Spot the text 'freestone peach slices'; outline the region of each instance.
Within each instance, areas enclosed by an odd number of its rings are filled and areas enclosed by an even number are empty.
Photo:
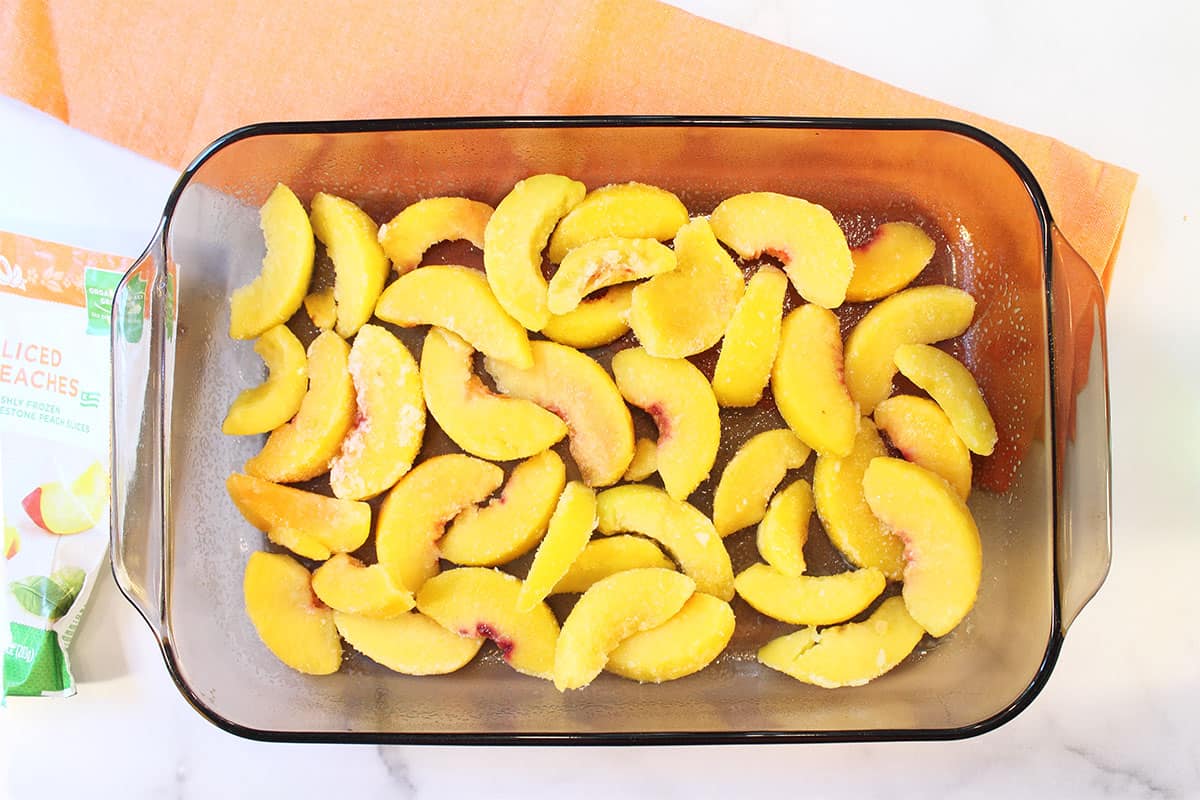
[[[450,631],[420,612],[412,612],[385,619],[335,612],[334,619],[338,632],[358,652],[393,671],[408,675],[438,675],[452,673],[469,663],[483,645],[483,639],[467,638]]]
[[[608,237],[589,242],[574,249],[568,253],[549,282],[547,300],[549,309],[553,315],[562,315],[574,310],[588,294],[603,288],[654,276],[675,269],[676,259],[674,251],[653,239],[629,239],[617,237]]]
[[[879,226],[867,242],[851,250],[855,270],[846,292],[847,302],[866,302],[880,299],[904,288],[928,265],[935,251],[935,242],[919,227],[909,222],[889,222]]]
[[[269,376],[263,383],[239,393],[232,404],[222,424],[222,432],[229,435],[250,435],[268,432],[285,423],[296,414],[304,398],[308,383],[308,365],[304,348],[292,332],[284,325],[277,325],[263,333],[255,342],[255,352],[259,354],[267,366]]]
[[[874,421],[907,460],[926,468],[945,479],[964,500],[969,496],[972,478],[972,465],[969,451],[956,432],[950,420],[938,405],[929,399],[907,395],[894,395],[875,408]]]
[[[379,564],[366,565],[348,554],[340,553],[335,555],[315,570],[312,577],[312,588],[319,599],[335,611],[378,619],[385,619],[397,616],[413,608],[415,601],[411,592],[395,584],[384,567]]]
[[[689,221],[687,209],[675,195],[661,188],[641,183],[631,182],[604,186],[592,191],[560,221],[549,241],[548,256],[553,263],[561,263],[569,252],[589,242],[606,237],[649,238],[664,241],[672,239],[680,228]]]
[[[750,407],[758,403],[769,380],[779,346],[783,304],[787,287],[787,277],[774,267],[763,266],[751,277],[741,300],[737,305],[724,335],[712,382],[713,390],[720,405],[726,407]]]
[[[951,355],[937,348],[926,345],[905,345],[897,348],[893,358],[901,373],[919,387],[929,393],[948,417],[961,440],[972,452],[986,456],[993,452],[997,439],[996,427],[977,382],[966,367]]]
[[[683,501],[706,479],[716,459],[721,430],[718,404],[710,385],[699,369],[685,359],[669,359],[652,357],[642,348],[630,348],[613,355],[611,365],[617,386],[625,400],[649,413],[657,427],[656,464],[669,496]]]
[[[246,612],[264,645],[286,665],[304,674],[323,675],[336,673],[342,661],[342,648],[331,610],[323,605],[313,594],[309,571],[288,555],[254,551],[250,556],[244,572],[243,591]]]
[[[751,606],[764,615],[792,624],[809,625],[824,625],[842,622],[862,612],[877,598],[886,586],[886,579],[878,569],[868,568],[824,576],[787,576],[766,564],[758,563],[739,573],[735,580],[736,592]]]
[[[625,482],[638,482],[657,472],[657,443],[652,439],[641,437],[635,442],[635,450],[633,458],[623,477]]]
[[[343,338],[351,338],[370,319],[389,272],[388,260],[377,240],[377,227],[374,221],[354,203],[321,191],[312,200],[311,219],[313,232],[324,245],[335,270],[334,295],[337,315],[336,330]]]
[[[616,573],[631,569],[652,567],[668,569],[674,569],[675,565],[653,541],[639,536],[625,534],[590,540],[563,577],[553,587],[551,594],[582,593],[596,582]]]
[[[772,498],[757,529],[756,545],[760,555],[766,563],[784,575],[793,576],[803,575],[807,568],[803,549],[808,537],[809,523],[814,506],[811,488],[807,481],[799,479]]]
[[[630,636],[609,654],[605,670],[625,678],[645,683],[659,683],[693,674],[708,666],[728,645],[735,628],[735,616],[729,603],[702,592],[695,592],[679,611],[662,625]]]
[[[573,563],[585,548],[597,524],[595,491],[580,482],[573,481],[567,484],[550,519],[547,532],[539,545],[521,589],[517,604],[520,610],[529,610],[548,596],[556,583],[564,577]]]
[[[565,315],[553,315],[541,331],[544,336],[558,343],[581,349],[595,348],[611,343],[629,331],[628,318],[634,286],[626,284],[612,287],[595,298],[586,299]]]
[[[362,546],[370,535],[371,509],[366,503],[339,499],[276,484],[250,476],[234,473],[226,480],[226,488],[231,499],[248,522],[265,533],[272,542],[284,547],[305,558],[324,561],[334,553],[352,552]]]
[[[844,234],[831,213],[821,206],[798,198],[771,192],[751,192],[730,197],[719,204],[709,218],[717,238],[747,260],[766,254],[779,259],[798,293],[807,301],[825,308],[834,308],[843,304],[854,267],[850,251]]]
[[[425,253],[432,245],[442,241],[467,240],[482,251],[484,244],[484,232],[493,210],[490,205],[462,197],[435,197],[420,200],[406,207],[378,229],[378,240],[397,274],[402,275],[417,267]]]
[[[812,451],[788,428],[761,432],[743,444],[726,465],[714,494],[713,507],[713,524],[722,538],[756,523],[763,519],[769,500],[787,471],[801,468]]]
[[[843,457],[852,449],[860,415],[844,381],[842,343],[838,319],[831,311],[812,304],[806,304],[790,313],[783,321],[780,346],[772,371],[772,391],[776,404],[785,420],[798,437],[820,454]]]

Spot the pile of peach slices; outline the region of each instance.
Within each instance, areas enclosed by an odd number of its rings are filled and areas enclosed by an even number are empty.
[[[758,649],[759,662],[804,682],[827,688],[864,684],[903,662],[925,635],[944,637],[971,611],[981,579],[981,538],[965,501],[972,485],[971,454],[989,455],[998,436],[978,385],[961,361],[931,345],[963,335],[974,317],[974,298],[951,285],[907,286],[930,264],[935,243],[914,223],[890,222],[853,250],[831,212],[803,199],[767,192],[739,194],[695,218],[671,192],[636,182],[594,189],[563,176],[543,173],[518,182],[496,207],[460,197],[421,199],[381,227],[350,201],[320,192],[307,212],[289,188],[278,184],[260,211],[267,251],[259,277],[232,295],[231,336],[255,341],[270,377],[236,397],[222,427],[227,434],[270,436],[226,487],[241,513],[273,543],[316,567],[281,552],[254,552],[243,577],[246,610],[264,644],[286,665],[311,675],[338,671],[345,641],[368,658],[405,675],[433,675],[458,671],[491,639],[511,668],[566,689],[585,687],[603,671],[644,683],[672,680],[700,671],[725,650],[735,632],[734,594],[754,611],[799,628]],[[838,574],[808,575],[805,548],[813,510],[847,568]],[[431,245],[464,239],[482,251],[483,268],[422,263]],[[724,537],[755,526],[760,561],[735,575]],[[723,424],[756,413],[750,437],[715,475]],[[314,234],[333,264],[332,288],[314,292]],[[834,309],[845,303],[873,303],[844,341]],[[435,423],[460,452],[420,456]],[[560,623],[547,598],[580,593]],[[720,345],[714,368],[703,371],[688,359]],[[403,342],[408,328],[425,328],[418,359]],[[321,332],[305,348],[291,329],[308,330],[300,308]],[[816,452],[812,482],[787,478]],[[638,417],[657,427],[657,440],[634,436]],[[329,492],[291,487],[326,475]],[[897,371],[920,391],[892,394]]]

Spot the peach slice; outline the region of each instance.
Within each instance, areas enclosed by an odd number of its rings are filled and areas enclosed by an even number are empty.
[[[447,454],[425,460],[403,477],[390,491],[379,510],[376,534],[377,561],[386,568],[393,581],[405,589],[415,592],[430,578],[437,574],[439,553],[438,542],[447,523],[462,511],[482,501],[498,488],[503,480],[503,471],[496,465],[462,454]]]
[[[4,539],[3,543],[5,560],[11,560],[19,552],[21,543],[21,537],[16,527],[11,525],[4,525]]]
[[[484,361],[500,392],[536,403],[559,416],[567,424],[570,452],[585,482],[592,486],[607,486],[620,479],[633,457],[634,437],[630,412],[608,373],[592,359],[572,348],[546,341],[532,341],[533,367],[526,370],[490,357]]]
[[[585,300],[568,314],[552,316],[549,322],[542,328],[541,333],[549,339],[558,343],[582,349],[600,347],[611,343],[629,331],[628,317],[634,285],[620,285],[612,288],[595,298]]]
[[[726,465],[714,494],[713,507],[713,524],[722,538],[762,520],[771,496],[787,471],[802,468],[812,450],[787,428],[760,432],[742,445]]]
[[[470,454],[496,461],[509,461],[528,457],[545,450],[567,435],[567,425],[552,413],[530,401],[498,395],[487,388],[473,370],[474,349],[455,333],[433,326],[426,337],[421,356],[422,387],[429,412],[454,443]]]
[[[632,569],[654,567],[674,570],[674,562],[667,558],[652,540],[633,535],[615,535],[590,541],[572,564],[566,573],[553,587],[551,594],[581,593],[600,580],[616,573]]]
[[[596,525],[596,502],[594,490],[579,482],[573,481],[567,484],[551,517],[546,535],[538,547],[517,601],[517,608],[522,611],[529,611],[548,596],[556,583],[564,577],[573,563],[585,548]]]
[[[332,287],[317,292],[313,292],[306,295],[303,301],[304,308],[314,326],[323,331],[332,330],[336,323],[336,305]]]
[[[837,318],[832,312],[809,303],[791,312],[783,322],[780,347],[772,372],[772,391],[776,404],[785,420],[797,436],[820,454],[841,457],[847,456],[853,446],[859,414],[843,379],[842,341]]]
[[[264,645],[282,662],[299,672],[315,675],[332,674],[339,669],[342,658],[342,648],[331,610],[323,605],[312,593],[310,573],[299,562],[287,555],[255,552],[250,555],[244,574],[243,589],[246,612]]]
[[[625,678],[645,683],[660,683],[694,674],[709,665],[728,645],[735,628],[735,618],[731,606],[726,602],[707,594],[696,592],[685,603],[680,611],[660,626],[635,634],[624,640],[609,655],[605,670]]]
[[[862,612],[877,598],[886,586],[886,579],[880,571],[874,568],[868,568],[826,576],[787,576],[766,564],[757,563],[738,574],[735,580],[736,591],[748,604],[764,615],[792,624],[811,625],[824,625],[842,622]]]
[[[454,563],[469,566],[496,566],[512,560],[533,549],[546,530],[564,488],[566,472],[562,459],[553,451],[547,450],[520,463],[513,470],[500,496],[483,507],[468,507],[460,513],[450,526],[440,543],[442,557]]]
[[[345,436],[352,426],[356,407],[354,389],[349,370],[350,346],[333,331],[325,331],[309,345],[307,356],[308,386],[295,417],[272,432],[261,451],[246,463],[245,470],[250,475],[277,482],[296,482],[312,479],[328,471],[331,460],[338,454]]]
[[[324,245],[335,270],[334,295],[337,317],[335,329],[343,338],[351,338],[370,319],[389,272],[388,260],[377,240],[377,227],[374,221],[353,202],[322,192],[313,197],[311,216],[312,230]]]
[[[467,240],[482,251],[484,244],[484,231],[493,210],[489,205],[462,197],[435,197],[420,200],[408,206],[379,228],[378,240],[397,274],[403,275],[419,265],[425,252],[433,245],[441,241]]]
[[[431,324],[450,330],[487,355],[522,368],[531,366],[528,337],[521,325],[507,314],[497,301],[483,274],[469,267],[450,265],[436,265],[425,267],[403,275],[389,286],[380,297],[375,313],[381,320],[405,327]]]
[[[816,509],[830,542],[853,564],[860,567],[876,567],[890,580],[900,580],[904,569],[903,543],[888,530],[871,511],[863,492],[862,479],[871,459],[886,455],[886,448],[875,427],[868,418],[864,418],[860,423],[853,450],[848,457],[818,456],[813,477],[813,492]]]
[[[592,191],[560,221],[549,242],[548,257],[554,263],[562,262],[568,252],[588,242],[605,237],[649,238],[664,241],[672,239],[680,227],[688,222],[688,213],[682,202],[673,194],[663,189],[642,183],[632,182],[605,186]]]
[[[769,380],[779,346],[783,303],[787,287],[786,275],[773,267],[765,266],[758,270],[748,282],[745,293],[735,309],[725,332],[712,383],[717,400],[722,407],[750,407],[758,403]]]
[[[668,359],[652,357],[642,348],[630,348],[614,354],[611,364],[616,383],[625,400],[649,413],[658,428],[656,464],[668,494],[674,499],[684,500],[708,477],[716,458],[721,431],[718,405],[710,385],[700,370],[685,359]]]
[[[484,640],[460,636],[446,629],[428,617],[416,612],[383,619],[338,612],[333,617],[338,631],[348,644],[368,658],[396,672],[409,675],[437,675],[451,673],[468,664],[482,646]]]
[[[925,633],[909,614],[901,597],[886,599],[867,620],[817,631],[807,628],[771,641],[758,651],[758,660],[763,664],[803,682],[826,688],[860,686],[892,669],[907,657],[921,640]]]
[[[73,535],[91,529],[100,522],[109,497],[109,475],[100,462],[95,462],[75,479],[68,488],[58,481],[40,485],[22,499],[22,506],[31,520],[41,529],[54,535]],[[5,535],[7,559],[17,552],[12,547],[19,548],[20,536],[13,527],[14,539],[10,539],[6,526]]]
[[[935,243],[920,227],[908,222],[890,222],[879,226],[869,240],[851,251],[854,262],[854,273],[845,295],[848,302],[866,302],[881,299],[902,289],[918,276],[930,261],[935,251]]]
[[[380,564],[365,565],[357,559],[343,552],[335,555],[315,570],[312,577],[312,588],[319,599],[328,606],[338,612],[379,619],[395,617],[413,608],[415,601],[411,592],[395,584],[386,569]]]
[[[285,423],[297,413],[307,390],[307,358],[302,344],[285,325],[278,325],[263,333],[255,342],[255,350],[265,362],[269,373],[267,379],[257,386],[242,391],[233,402],[222,424],[222,432],[229,435],[250,435],[268,432]]]
[[[670,570],[650,568],[625,571],[599,581],[581,596],[564,622],[555,650],[553,674],[555,687],[561,691],[585,687],[602,672],[611,652],[631,635],[660,626],[677,614],[696,589],[696,583],[687,576]]]
[[[799,479],[773,497],[757,529],[756,545],[760,555],[769,565],[785,576],[802,576],[807,568],[803,549],[808,537],[809,522],[814,506],[811,488],[807,481]]]
[[[950,420],[937,404],[925,398],[906,395],[898,395],[889,398],[875,408],[874,421],[907,460],[925,468],[944,478],[965,501],[969,495],[972,478],[972,465],[969,450],[956,433]]]
[[[629,316],[630,326],[646,351],[657,357],[680,358],[699,353],[712,347],[720,340],[745,290],[745,284],[740,270],[726,251],[721,247],[705,219],[697,218],[680,228],[675,238],[677,269],[656,276],[634,288]],[[687,313],[680,313],[681,298],[687,298]]]
[[[549,311],[556,315],[566,314],[575,309],[588,294],[603,288],[654,276],[676,269],[676,257],[674,251],[654,239],[629,239],[617,237],[607,237],[586,243],[569,252],[549,282],[547,299]]]
[[[544,603],[539,603],[530,611],[521,611],[516,607],[522,584],[520,580],[498,570],[475,567],[463,567],[443,572],[426,582],[417,595],[418,609],[444,627],[462,636],[493,640],[505,659],[517,671],[531,676],[549,679],[554,674],[556,644],[559,637],[559,625],[551,609]]]
[[[584,198],[586,191],[584,184],[559,175],[541,174],[520,181],[497,206],[486,226],[484,238],[484,263],[488,281],[500,305],[525,328],[532,331],[540,331],[551,319],[547,299],[548,285],[542,273],[542,252],[553,229],[560,219]]]
[[[315,253],[313,231],[306,211],[294,194],[284,184],[277,184],[260,211],[260,224],[266,243],[266,251],[260,274],[249,284],[234,291],[231,297],[230,336],[235,339],[251,339],[288,320],[301,306],[311,278]]]
[[[757,258],[765,254],[778,258],[800,296],[809,302],[825,308],[835,308],[844,302],[854,266],[845,236],[831,213],[821,206],[795,197],[769,192],[751,192],[730,197],[719,204],[710,217],[712,228],[718,238],[745,259]]]
[[[956,433],[971,452],[986,456],[993,452],[997,439],[996,427],[977,382],[966,367],[958,360],[946,352],[927,345],[904,345],[897,348],[893,359],[901,373],[919,387],[929,393],[949,418]]]
[[[644,438],[637,439],[633,458],[622,479],[629,482],[635,482],[643,480],[656,472],[658,468],[657,463],[657,444],[654,439]]]
[[[601,492],[597,498],[598,530],[604,535],[625,532],[640,533],[661,543],[688,576],[694,580],[699,590],[726,600],[732,599],[734,591],[733,573],[729,554],[709,519],[701,512],[686,502],[673,499],[664,490],[644,485],[624,485]]]
[[[905,543],[904,602],[913,619],[932,635],[938,638],[950,632],[973,607],[981,580],[982,550],[978,529],[967,506],[942,478],[921,467],[899,459],[883,457],[872,459],[863,477],[863,489],[871,511]]]
[[[868,414],[892,393],[892,379],[897,369],[893,359],[898,346],[915,343],[927,344],[958,336],[967,330],[974,315],[975,301],[968,293],[950,286],[932,285],[905,289],[882,301],[868,312],[854,327],[845,341],[844,380],[861,413]]]
[[[371,510],[366,503],[329,497],[273,483],[251,476],[235,473],[226,480],[226,488],[231,499],[248,522],[266,534],[269,540],[303,557],[315,560],[326,560],[334,553],[352,552],[363,545],[370,534]]]

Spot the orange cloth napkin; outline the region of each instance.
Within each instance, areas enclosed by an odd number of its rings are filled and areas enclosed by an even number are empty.
[[[1056,141],[923,98],[802,53],[647,0],[413,0],[392,3],[375,0],[294,0],[278,7],[233,0],[12,0],[0,5],[0,90],[75,126],[178,168],[226,129],[266,120],[534,114],[692,114],[947,117],[985,128],[1012,147],[1034,170],[1066,237],[1107,282],[1137,176]]]

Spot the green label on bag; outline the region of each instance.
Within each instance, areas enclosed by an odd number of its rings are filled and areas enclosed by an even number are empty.
[[[135,275],[126,284],[122,291],[124,306],[123,310],[122,329],[126,341],[137,344],[141,339],[143,328],[147,281],[139,275]]]
[[[4,655],[4,680],[5,694],[12,696],[37,696],[51,694],[71,694],[74,690],[72,679],[56,631],[35,628],[16,622],[10,623],[11,641]]]
[[[108,335],[114,294],[122,276],[119,272],[88,267],[85,271],[85,295],[87,314],[87,334],[92,335]]]

